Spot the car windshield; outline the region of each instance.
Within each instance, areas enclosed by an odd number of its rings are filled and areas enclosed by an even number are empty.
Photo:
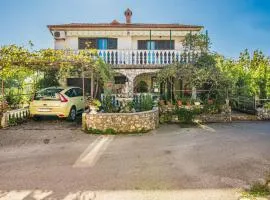
[[[34,100],[59,100],[59,96],[58,94],[62,91],[64,90],[61,88],[47,88],[42,90],[41,90],[35,93]]]

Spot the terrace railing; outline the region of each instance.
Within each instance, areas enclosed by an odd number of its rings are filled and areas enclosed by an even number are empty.
[[[113,65],[166,65],[179,62],[192,62],[198,55],[198,53],[194,52],[190,52],[185,54],[182,50],[97,50],[97,53],[99,57],[103,59],[105,63]],[[97,55],[93,55],[93,57],[95,56]]]

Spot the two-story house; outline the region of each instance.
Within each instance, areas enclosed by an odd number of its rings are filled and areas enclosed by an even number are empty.
[[[75,23],[56,25],[47,25],[54,38],[54,49],[71,49],[76,51],[90,46],[98,50],[99,55],[107,64],[111,64],[118,74],[115,78],[115,93],[152,92],[160,92],[159,87],[155,82],[155,73],[162,68],[171,63],[180,61],[183,51],[182,42],[186,34],[191,32],[196,33],[200,32],[203,28],[202,26],[175,24],[158,24],[132,23],[132,11],[128,9],[124,12],[125,18],[125,23],[114,20],[110,23]]]

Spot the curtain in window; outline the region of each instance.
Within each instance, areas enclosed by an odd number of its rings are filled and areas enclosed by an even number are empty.
[[[98,41],[98,49],[103,50],[109,49],[108,48],[108,40],[105,38],[99,38]]]

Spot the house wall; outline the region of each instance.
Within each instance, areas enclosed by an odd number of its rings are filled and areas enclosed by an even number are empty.
[[[131,49],[132,43],[132,38],[130,37],[117,37],[118,39],[118,49],[124,50]]]
[[[78,48],[78,37],[66,37],[65,39],[55,40],[55,49],[65,49],[69,48],[67,49],[77,50]]]
[[[59,50],[60,49],[64,49],[66,45],[66,44],[65,40],[55,40],[54,45],[54,49]]]
[[[114,36],[110,36],[113,38],[117,38],[118,40],[118,49],[122,50],[137,49],[138,47],[138,40],[148,40],[151,38],[150,37],[142,36],[120,36],[116,37]],[[65,40],[61,39],[62,40],[55,40],[55,49],[63,49],[70,48],[68,49],[78,50],[78,37],[76,36],[67,36]],[[175,42],[175,49],[178,50],[182,50],[182,42],[184,38],[185,37],[180,36],[178,37],[172,37],[172,41],[173,39]],[[170,38],[166,36],[155,36],[151,37],[152,40],[169,40]]]

